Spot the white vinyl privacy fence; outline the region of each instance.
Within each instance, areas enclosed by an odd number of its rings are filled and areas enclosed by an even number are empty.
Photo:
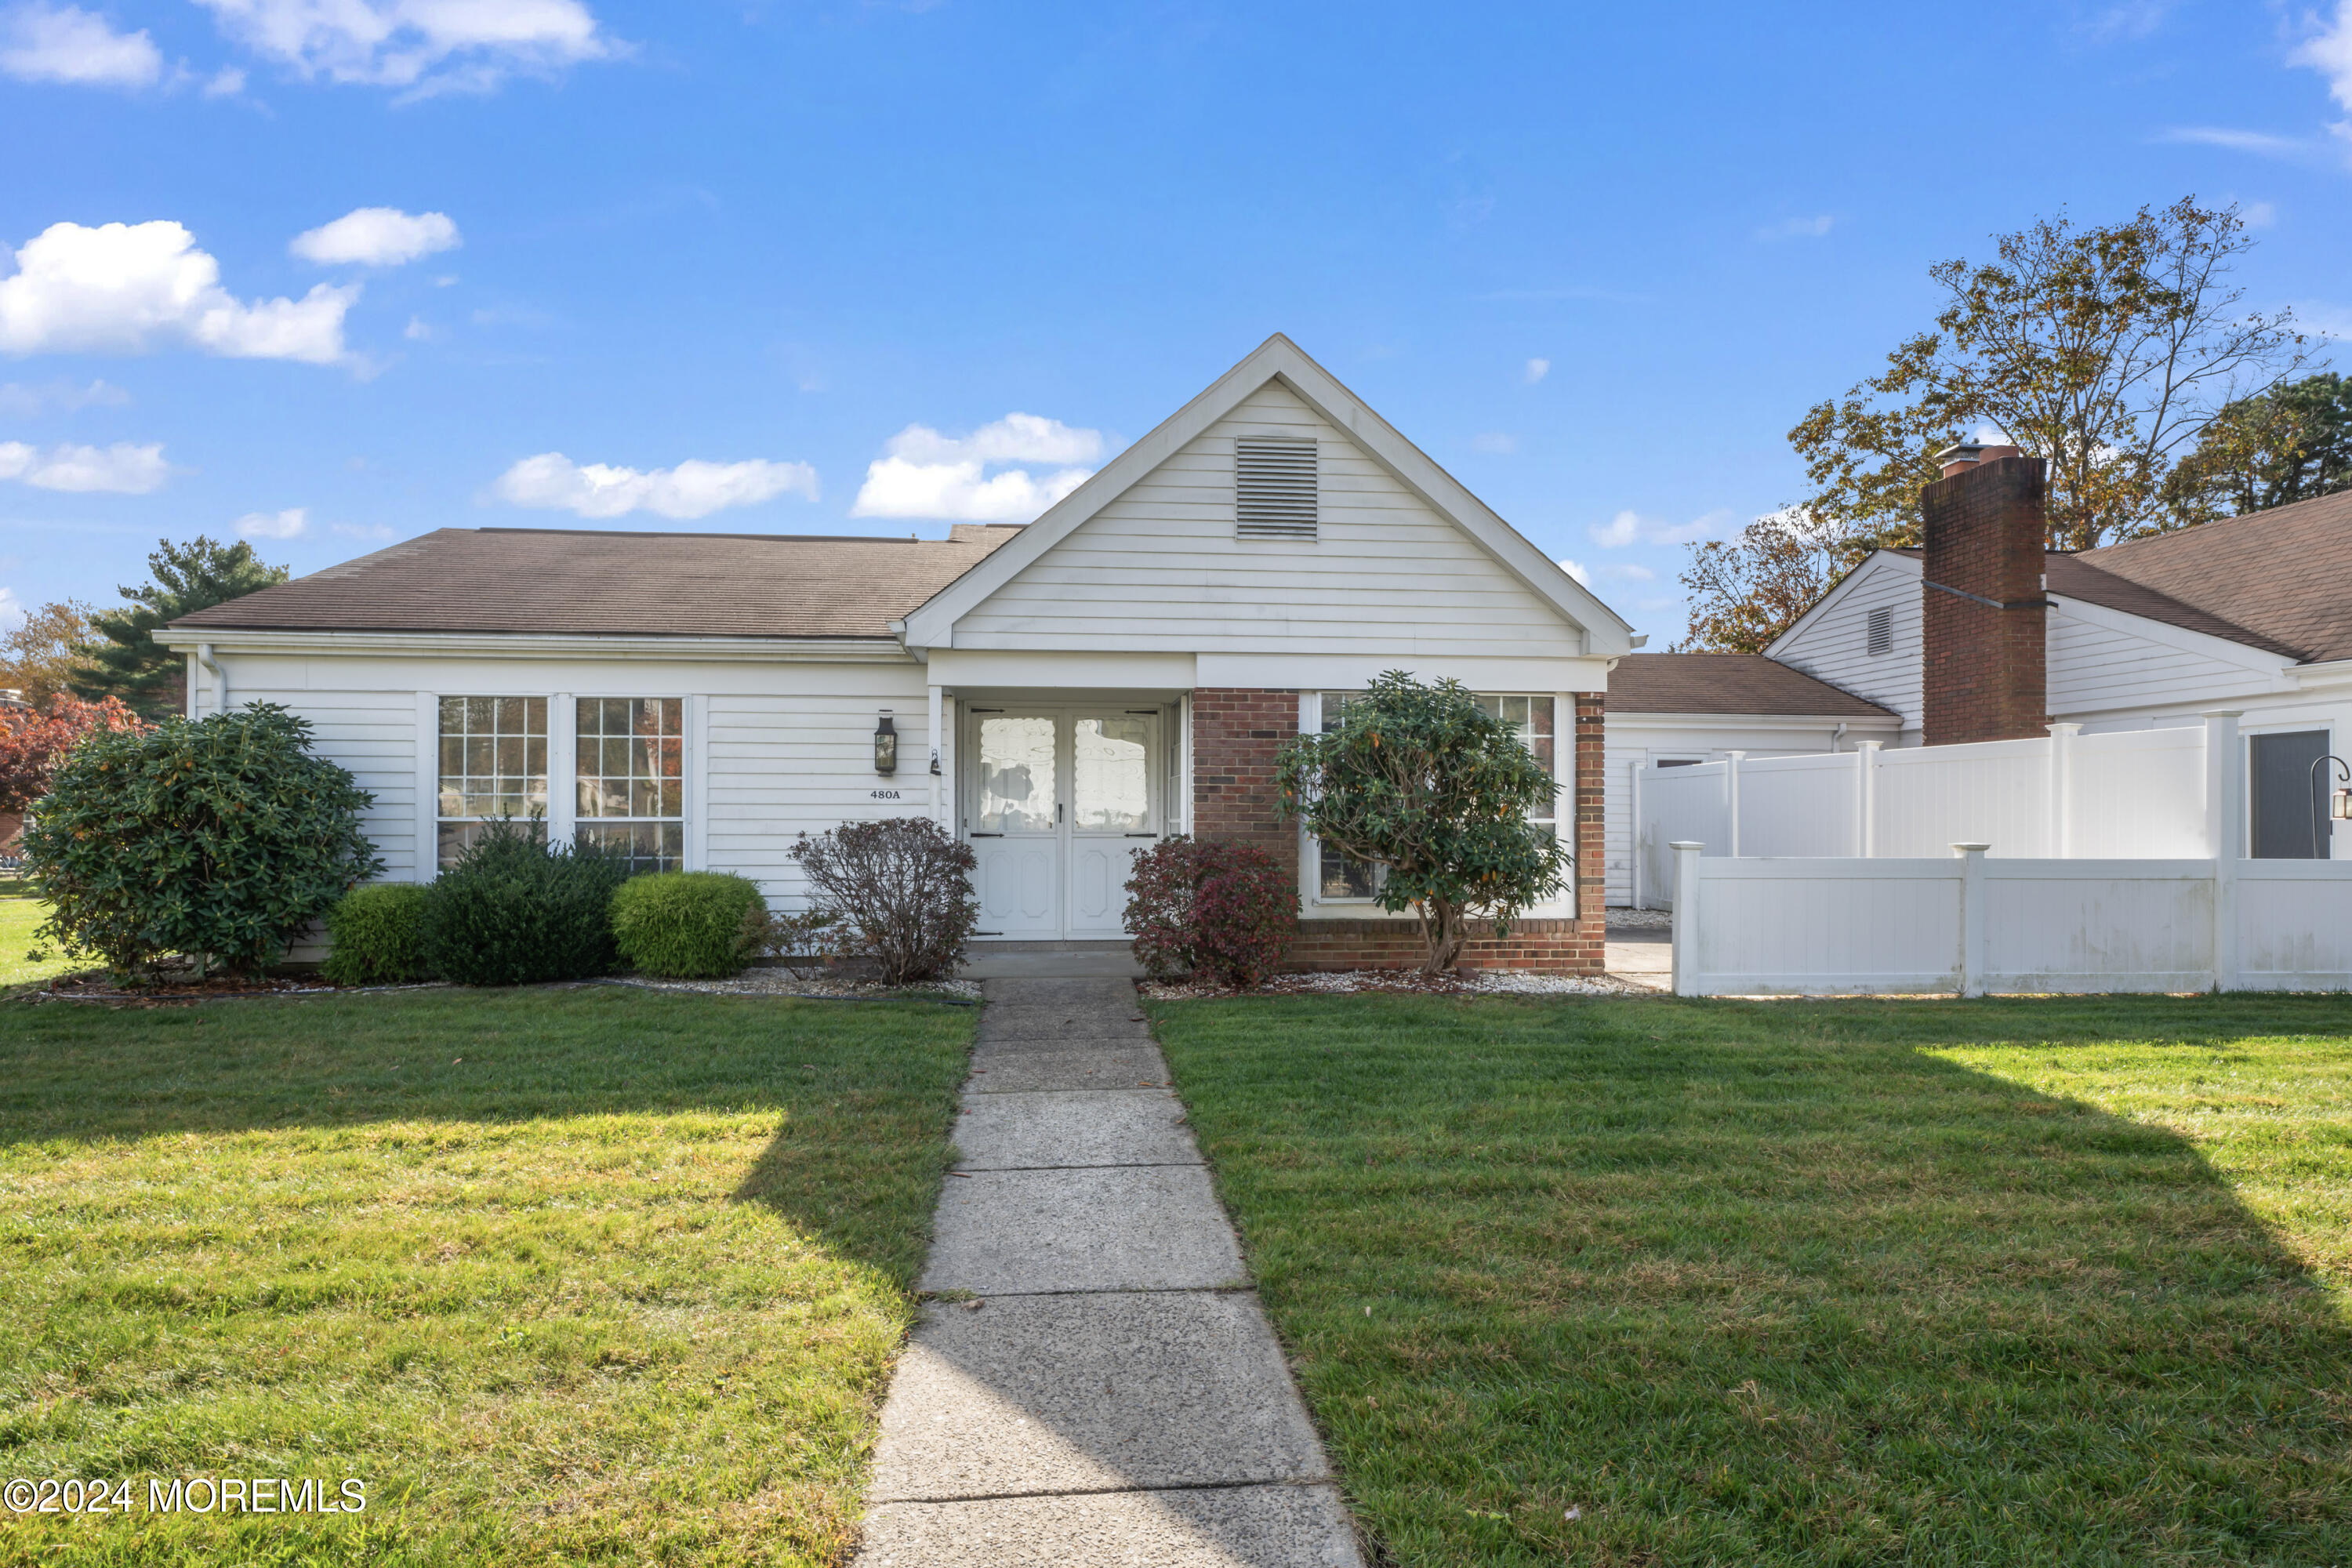
[[[1695,841],[1706,858],[1943,858],[1954,842],[1984,843],[1995,858],[2179,858],[2212,857],[2219,849],[2209,804],[2219,785],[2220,760],[2235,759],[2238,743],[2233,716],[2200,726],[2082,736],[2074,724],[2055,725],[2048,738],[1886,751],[1869,742],[1852,752],[1724,761],[1680,767],[1643,766],[1634,776],[1634,904],[1670,908],[1675,893],[1670,844]]]
[[[1705,856],[1696,842],[1675,843],[1674,987],[1682,995],[1951,992],[1965,995],[2008,993],[2236,990],[2334,990],[2352,988],[2352,862],[2241,859],[2232,855],[2196,858],[1991,858],[1982,844],[1955,844],[1945,858],[1733,858]]]

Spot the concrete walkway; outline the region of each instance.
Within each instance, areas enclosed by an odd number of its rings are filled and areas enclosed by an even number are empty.
[[[982,1568],[1029,1563],[1061,1568],[1361,1568],[1352,1530],[1316,1435],[1260,1305],[1127,979],[992,978],[956,1139],[961,1158],[941,1197],[923,1289],[972,1293],[974,1301],[932,1302],[901,1360],[884,1408],[860,1568]]]

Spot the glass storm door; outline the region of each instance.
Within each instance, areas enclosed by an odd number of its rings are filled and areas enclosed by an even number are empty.
[[[1068,721],[1071,775],[1068,863],[1068,935],[1075,937],[1118,937],[1124,934],[1125,887],[1135,854],[1159,838],[1156,766],[1160,714],[1154,711],[1076,713]]]
[[[981,904],[980,935],[1008,938],[1117,938],[1124,934],[1125,888],[1136,853],[1160,838],[1167,780],[1161,739],[1163,715],[1159,710],[1046,711],[967,709],[964,827],[976,857],[974,884]]]
[[[980,931],[1004,936],[1058,937],[1061,933],[1061,860],[1062,818],[1057,717],[1052,715],[975,712],[971,752],[976,770],[968,820],[971,842],[977,859],[973,880],[981,904]]]

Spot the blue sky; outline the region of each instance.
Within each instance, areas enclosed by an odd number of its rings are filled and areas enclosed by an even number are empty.
[[[2352,333],[2352,4],[1726,6],[877,4],[583,0],[0,0],[0,612],[67,595],[110,603],[160,536],[251,534],[266,558],[307,572],[440,525],[942,534],[950,516],[1025,517],[1276,330],[1286,331],[1663,647],[1680,631],[1684,541],[1723,531],[1801,493],[1785,432],[1808,405],[1856,381],[1934,309],[1926,268],[2062,206],[2091,221],[2189,195],[2244,204],[2262,241],[2242,278],[2252,300]]]

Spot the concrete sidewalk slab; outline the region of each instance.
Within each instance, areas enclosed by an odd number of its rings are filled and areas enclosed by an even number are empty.
[[[1142,1166],[1109,1169],[987,1172],[947,1179],[936,1217],[933,1248],[919,1286],[929,1291],[961,1289],[989,1295],[1039,1292],[1218,1289],[1242,1285],[1245,1277],[1237,1244],[1202,1166]]]
[[[1202,1163],[1200,1154],[1183,1123],[1183,1107],[1167,1089],[1128,1089],[1110,1093],[1106,1087],[1074,1092],[997,1093],[970,1097],[953,1133],[961,1156],[955,1168],[970,1171],[1062,1167]]]
[[[1139,1026],[1133,1034],[1099,1034],[1072,1026],[1055,1032],[983,1039],[976,1046],[975,1059],[982,1059],[992,1056],[1023,1052],[1105,1050],[1127,1049],[1153,1045],[1147,1031]]]
[[[1334,1487],[1275,1485],[1164,1491],[1134,1491],[946,1503],[903,1503],[880,1506],[867,1518],[859,1564],[890,1568],[1362,1568],[1346,1510]]]
[[[982,1046],[1003,1041],[1079,1037],[1107,1039],[1142,1040],[1150,1038],[1148,1022],[1131,1013],[1083,1006],[1043,1008],[991,1004],[982,1011],[978,1040]]]
[[[870,1497],[882,1502],[1329,1479],[1328,1466],[1302,1402],[1291,1390],[1282,1352],[1253,1294],[1176,1292],[998,1299],[977,1308],[933,1307],[902,1358],[883,1412]]]
[[[989,1053],[977,1057],[966,1094],[972,1096],[1054,1090],[1129,1089],[1147,1085],[1162,1087],[1169,1082],[1165,1063],[1156,1047],[1146,1044],[1070,1051],[1026,1051]]]

